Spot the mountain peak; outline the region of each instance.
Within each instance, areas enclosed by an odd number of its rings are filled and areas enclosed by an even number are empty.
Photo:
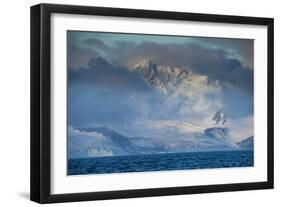
[[[226,113],[220,110],[216,112],[213,116],[212,120],[213,120],[217,123],[215,124],[222,123],[223,126],[227,121],[228,117],[228,115]]]
[[[91,58],[88,64],[90,66],[98,66],[105,65],[109,65],[109,64],[104,58],[100,57],[95,57]]]
[[[156,66],[157,68],[156,64],[149,59],[145,59],[141,61],[134,65],[133,68],[136,69],[150,68],[151,66],[155,68]]]
[[[236,143],[239,147],[240,149],[245,150],[253,150],[254,148],[254,138],[253,136],[249,136],[251,137],[246,138],[241,141]]]
[[[152,60],[148,58],[141,61],[142,62],[148,64],[153,64]]]
[[[132,72],[136,72],[142,75],[146,83],[151,86],[158,89],[159,90],[164,93],[167,93],[172,90],[175,90],[179,84],[180,84],[183,79],[187,78],[188,74],[183,68],[173,67],[165,65],[158,65],[149,59],[144,59],[132,67]]]

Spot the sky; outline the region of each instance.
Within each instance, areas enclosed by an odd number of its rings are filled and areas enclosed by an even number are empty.
[[[68,103],[68,126],[89,127],[105,126],[122,134],[131,137],[141,136],[146,137],[155,137],[170,140],[185,136],[190,136],[211,127],[220,126],[230,128],[230,137],[234,143],[253,135],[253,40],[247,39],[236,39],[156,35],[68,31],[67,36]],[[158,69],[155,86],[146,77],[142,68],[144,64],[149,64]],[[227,123],[213,121],[214,114],[219,111],[227,115]]]

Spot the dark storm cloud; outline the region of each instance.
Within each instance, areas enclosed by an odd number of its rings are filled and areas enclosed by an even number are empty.
[[[153,42],[142,42],[138,43],[126,41],[115,41],[114,45],[108,46],[103,40],[92,38],[83,39],[83,48],[69,44],[69,66],[74,68],[87,64],[91,57],[96,57],[101,55],[96,51],[103,51],[103,55],[106,55],[108,61],[112,63],[117,63],[126,67],[131,67],[135,64],[144,59],[150,59],[158,64],[180,67],[190,67],[194,73],[202,74],[208,76],[209,81],[219,81],[222,86],[236,88],[246,92],[252,93],[253,87],[253,69],[248,67],[247,65],[252,65],[253,59],[252,40],[227,39],[211,38],[199,38],[192,43],[175,44],[177,43],[162,44]],[[239,54],[240,59],[230,56],[228,51],[234,51]],[[241,59],[246,59],[249,64],[242,64]]]
[[[91,58],[87,66],[79,69],[69,68],[68,71],[69,84],[83,84],[92,85],[105,88],[112,90],[116,90],[121,89],[125,91],[129,91],[134,90],[140,92],[144,92],[150,89],[148,87],[144,82],[142,78],[136,73],[132,73],[126,69],[120,66],[114,66],[106,61],[104,58],[99,57],[97,58]]]
[[[107,50],[110,49],[102,40],[91,38],[87,39],[86,39],[82,42],[89,47],[92,47],[103,50]]]
[[[212,47],[219,48],[225,48],[229,52],[231,53],[235,53],[232,55],[236,56],[239,60],[243,61],[244,65],[253,68],[253,40],[249,39],[240,39],[220,38],[199,38],[198,43],[205,44],[206,44]]]
[[[208,81],[218,81],[224,88],[232,87],[248,93],[252,93],[253,87],[253,68],[251,68],[253,64],[253,40],[241,39],[215,38],[204,38],[187,37],[188,42],[177,42],[179,43],[166,42],[168,39],[163,40],[162,42],[148,41],[148,36],[145,36],[147,40],[140,41],[140,37],[137,35],[134,42],[132,36],[129,41],[122,39],[122,34],[108,37],[104,36],[104,40],[98,32],[99,38],[95,38],[96,32],[91,36],[83,37],[78,35],[83,33],[68,33],[68,66],[72,68],[78,68],[89,64],[92,57],[103,57],[113,65],[123,65],[124,68],[131,67],[135,64],[144,59],[150,59],[160,65],[166,65],[186,68],[190,67],[194,73],[196,73],[208,76]],[[119,41],[117,37],[121,38]],[[117,77],[121,77],[115,74]]]
[[[179,67],[191,67],[194,73],[202,74],[208,76],[210,81],[219,81],[223,86],[230,87],[239,88],[247,92],[252,92],[253,86],[253,70],[242,65],[238,59],[228,57],[226,51],[222,49],[213,49],[196,44],[169,44],[165,45],[149,42],[145,42],[141,44],[123,43],[118,46],[119,53],[116,53],[115,59],[121,63],[124,63],[130,66],[145,58],[148,58],[160,65],[167,65]]]
[[[97,52],[95,50],[86,48],[82,48],[74,44],[68,44],[67,47],[67,63],[68,67],[75,68],[83,67],[83,66],[87,65],[90,59],[97,56]]]

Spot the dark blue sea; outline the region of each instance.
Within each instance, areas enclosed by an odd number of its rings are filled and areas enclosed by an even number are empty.
[[[221,152],[200,152],[178,153],[165,154],[143,155],[118,156],[106,157],[85,158],[79,159],[68,159],[68,175],[94,174],[113,173],[136,172],[159,171],[175,170],[198,169],[218,168],[241,167],[246,167],[254,165],[254,160],[253,151],[225,151]]]

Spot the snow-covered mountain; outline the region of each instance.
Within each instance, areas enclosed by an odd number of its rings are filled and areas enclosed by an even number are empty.
[[[90,128],[69,128],[68,151],[70,158],[85,157],[91,157],[119,155],[153,154],[166,153],[188,152],[205,151],[215,151],[238,150],[237,145],[230,142],[228,136],[228,129],[215,127],[206,129],[203,134],[194,136],[195,137],[163,142],[162,140],[154,138],[136,137],[127,137],[116,132],[106,127],[94,127]]]
[[[252,135],[251,137],[249,137],[237,143],[237,145],[238,145],[240,149],[245,150],[253,150],[254,148],[254,140]]]
[[[69,154],[73,157],[92,157],[103,156],[122,155],[145,154],[152,154],[164,152],[166,151],[165,146],[159,141],[156,142],[154,139],[139,137],[127,137],[120,134],[106,127],[93,127],[91,128],[73,128],[69,129],[70,133],[69,132],[68,146]]]
[[[166,93],[172,88],[180,84],[183,80],[188,78],[188,72],[185,70],[181,68],[166,66],[161,66],[157,65],[150,60],[146,59],[134,65],[134,67],[130,70],[137,72],[141,73],[141,74],[146,82],[147,83],[152,86],[159,89],[160,90],[165,93]]]

